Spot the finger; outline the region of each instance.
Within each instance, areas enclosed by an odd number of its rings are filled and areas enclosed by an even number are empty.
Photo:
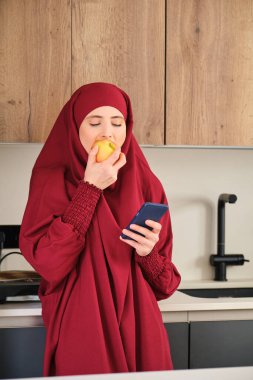
[[[126,229],[123,229],[123,234],[130,237],[135,240],[135,241],[143,246],[148,247],[150,247],[152,244],[152,242],[145,237],[142,236]]]
[[[148,255],[152,250],[152,248],[145,249],[145,247],[143,250],[143,246],[131,240],[125,239],[123,239],[120,235],[120,239],[123,243],[124,242],[134,248],[139,256],[143,256],[141,257]]]
[[[132,247],[136,249],[139,249],[140,247],[140,245],[136,242],[132,240],[127,239],[123,239],[120,235],[120,239],[123,243],[124,242]]]
[[[115,162],[117,163],[113,163],[115,164],[113,165],[116,170],[118,170],[125,165],[127,161],[126,162],[126,157],[124,153],[120,153],[119,159]]]
[[[141,233],[142,234],[148,239],[157,242],[158,240],[158,233],[155,233],[154,230],[150,231],[149,229],[135,224],[131,224],[130,227],[131,230],[134,230]]]
[[[122,148],[117,148],[104,162],[110,163],[112,165],[118,160],[120,155],[121,149]]]
[[[93,163],[96,162],[96,156],[98,152],[98,148],[99,149],[98,145],[96,145],[92,147],[88,156],[88,161],[89,163]]]
[[[146,224],[154,229],[153,230],[152,232],[154,233],[158,233],[159,234],[162,228],[162,225],[159,223],[152,220],[146,220],[145,223]]]

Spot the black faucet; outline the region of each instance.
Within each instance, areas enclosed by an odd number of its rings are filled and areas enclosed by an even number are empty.
[[[243,265],[245,261],[250,261],[245,259],[243,254],[230,254],[226,255],[225,252],[225,203],[235,203],[237,200],[237,196],[234,194],[220,194],[218,201],[218,214],[217,227],[218,225],[217,234],[217,255],[210,255],[210,264],[215,267],[215,276],[214,281],[227,281],[226,274],[226,265]]]

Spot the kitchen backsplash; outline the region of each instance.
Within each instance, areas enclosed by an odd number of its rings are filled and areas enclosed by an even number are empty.
[[[164,186],[169,201],[174,237],[173,260],[182,274],[183,280],[213,280],[214,269],[209,265],[209,256],[217,251],[217,201],[220,193],[235,193],[238,198],[236,204],[226,204],[226,236],[225,247],[226,253],[242,253],[251,261],[242,266],[228,267],[227,275],[228,280],[253,279],[253,150],[241,149],[154,147],[143,146],[142,149],[152,169]],[[30,175],[35,160],[42,148],[42,144],[0,144],[0,225],[21,224],[22,218],[28,195]],[[24,258],[17,255],[11,255],[1,265],[1,270],[12,269],[26,269],[31,268]],[[10,252],[5,249],[4,253]]]

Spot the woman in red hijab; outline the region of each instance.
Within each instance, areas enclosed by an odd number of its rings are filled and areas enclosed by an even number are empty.
[[[172,237],[170,217],[168,211],[158,223],[150,221],[146,224],[153,227],[153,231],[136,226],[132,229],[143,232],[146,237],[124,231],[137,240],[121,240],[120,235],[144,202],[168,203],[161,184],[150,168],[132,133],[133,123],[130,99],[126,93],[114,85],[105,83],[92,83],[83,86],[77,90],[63,108],[33,168],[28,201],[22,223],[20,235],[20,249],[27,260],[42,277],[39,293],[42,304],[42,314],[47,333],[44,361],[44,376],[165,370],[172,369],[172,364],[168,340],[157,301],[169,297],[176,289],[180,281],[180,275],[171,260],[172,248]],[[109,139],[119,147],[106,161],[96,162],[97,147],[92,147],[96,140]]]

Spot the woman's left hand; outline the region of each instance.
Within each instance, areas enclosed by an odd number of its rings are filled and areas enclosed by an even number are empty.
[[[138,255],[143,256],[149,255],[155,245],[159,240],[159,234],[161,230],[162,226],[160,223],[151,220],[147,220],[145,222],[148,226],[152,227],[152,232],[147,228],[139,226],[135,224],[130,225],[131,230],[137,231],[143,234],[144,237],[126,229],[123,229],[122,233],[128,236],[135,240],[135,241],[128,239],[123,239],[120,237],[121,241],[126,243],[133,247],[136,251]]]

